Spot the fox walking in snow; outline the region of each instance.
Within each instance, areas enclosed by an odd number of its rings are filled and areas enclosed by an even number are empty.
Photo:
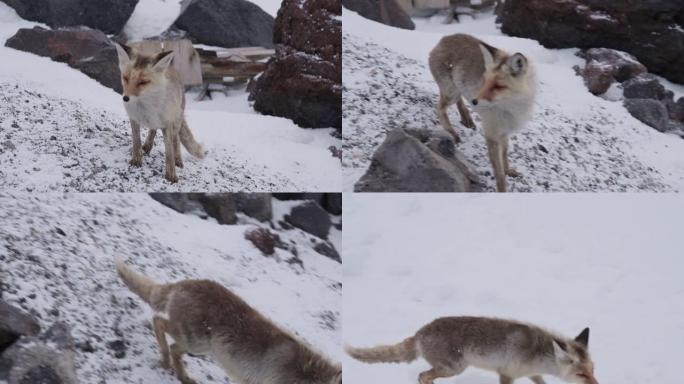
[[[567,382],[582,384],[598,384],[594,376],[594,366],[588,352],[589,328],[585,329],[574,339],[564,338],[533,325],[513,321],[490,318],[474,317],[447,317],[438,319],[422,328],[413,336],[396,345],[370,348],[347,348],[348,354],[358,360],[369,363],[410,362],[422,357],[431,365],[431,369],[420,374],[419,384],[433,384],[434,379],[451,377],[461,373],[469,366],[497,372],[500,376],[500,384],[512,384],[515,379],[528,376],[535,384],[545,384],[541,375],[547,374],[556,376]]]
[[[184,116],[185,101],[184,88],[178,73],[171,65],[173,58],[173,51],[165,51],[151,57],[134,52],[132,48],[115,44],[118,54],[123,90],[123,101],[131,123],[133,143],[131,165],[138,167],[142,166],[142,151],[148,154],[152,148],[157,130],[162,130],[165,150],[165,178],[172,183],[178,182],[175,166],[183,167],[180,144],[182,143],[191,154],[199,158],[204,158],[204,151],[201,145],[196,142],[188,126]],[[147,127],[149,131],[145,143],[141,147],[140,125]]]
[[[536,89],[536,78],[534,68],[527,58],[520,53],[510,54],[489,45],[471,36],[462,33],[444,37],[430,53],[429,64],[431,72],[440,90],[440,97],[437,107],[437,114],[441,124],[454,138],[457,143],[461,141],[450,122],[445,109],[456,102],[463,126],[475,129],[475,125],[463,99],[471,100],[474,110],[481,116],[490,160],[495,174],[497,191],[506,192],[506,175],[516,177],[520,175],[508,164],[508,140],[513,133],[524,126],[532,118]]]
[[[123,261],[116,259],[116,267],[119,275],[132,292],[141,297],[158,314],[153,317],[153,330],[160,348],[163,368],[173,368],[178,379],[184,384],[196,384],[187,376],[181,356],[186,353],[211,356],[233,380],[241,384],[341,384],[342,368],[328,361],[293,336],[279,328],[236,295],[216,282],[205,280],[185,280],[177,283],[159,284],[129,269]],[[174,343],[168,346],[166,334],[173,338]]]

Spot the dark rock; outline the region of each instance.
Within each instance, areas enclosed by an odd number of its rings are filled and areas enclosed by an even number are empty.
[[[533,0],[507,0],[504,4],[502,18],[502,31],[508,35],[531,38],[550,48],[568,48],[572,47],[587,48],[606,47],[628,52],[633,55],[652,72],[657,73],[675,82],[684,83],[684,73],[681,69],[684,65],[684,31],[672,26],[681,25],[684,18],[684,2],[669,0],[627,0],[619,1],[597,0],[569,0],[565,1]]]
[[[650,74],[643,74],[628,80],[623,83],[624,94],[625,98],[636,99],[644,99],[665,100],[672,97],[672,93],[666,90],[665,88],[655,76]]]
[[[262,222],[272,220],[272,197],[270,193],[235,193],[236,207],[237,211],[245,214]]]
[[[193,42],[222,47],[244,47],[259,46],[273,48],[273,33],[274,19],[257,5],[245,0],[198,0],[191,3],[176,21],[174,27],[186,31]]]
[[[126,355],[127,348],[126,343],[122,340],[115,340],[111,341],[106,344],[108,348],[114,352],[114,356],[119,359],[124,358]]]
[[[49,30],[39,27],[31,29],[21,29],[13,36],[6,41],[5,45],[12,48],[50,58],[55,61],[67,63],[71,67],[77,69],[107,87],[111,88],[120,93],[122,89],[116,49],[104,33],[91,29],[73,28],[57,30]]]
[[[329,258],[340,263],[342,263],[341,257],[333,245],[329,242],[322,242],[317,244],[314,248],[316,252]]]
[[[255,228],[257,229],[248,230],[245,234],[245,238],[254,244],[254,246],[258,249],[265,255],[273,255],[275,251],[276,244],[280,243],[280,239],[278,235],[273,233],[265,228]]]
[[[292,208],[291,212],[284,217],[285,221],[297,228],[309,233],[322,239],[327,239],[330,228],[332,225],[329,213],[324,210],[320,205],[312,201],[307,201]]]
[[[339,0],[284,0],[277,16],[274,29],[274,42],[276,46],[276,55],[269,62],[266,70],[256,81],[250,94],[255,110],[264,114],[285,117],[291,119],[300,126],[313,128],[334,127],[341,131],[342,113],[341,88],[341,50],[342,44],[341,27],[341,6]]]
[[[322,203],[322,207],[328,212],[334,215],[342,215],[342,193],[326,193]]]
[[[342,5],[346,8],[357,13],[366,18],[372,20],[391,26],[405,29],[414,30],[415,25],[409,16],[398,4],[395,0],[342,0]]]
[[[31,336],[22,338],[5,351],[0,358],[0,380],[5,380],[10,384],[27,384],[31,383],[52,384],[74,384],[78,382],[75,370],[74,344],[68,326],[63,323],[56,323],[43,334],[36,336]]]
[[[131,16],[134,10],[138,0],[99,0],[95,1],[89,0],[0,0],[15,9],[18,15],[25,19],[44,23],[54,28],[77,26],[85,26],[103,31],[109,34],[118,34]]]
[[[666,104],[668,111],[670,119],[680,122],[684,122],[684,97],[680,97],[676,102],[672,101],[668,101]]]
[[[456,150],[452,139],[446,132],[409,129],[396,129],[389,132],[385,140],[378,148],[374,154],[369,168],[362,178],[356,183],[355,188],[356,192],[465,192],[477,190],[476,178],[468,169],[467,162],[461,153]]]
[[[668,111],[664,104],[659,101],[651,99],[625,99],[624,104],[630,114],[645,124],[650,126],[659,131],[663,132],[668,129]]]
[[[583,52],[583,55],[588,63],[592,62],[596,62],[610,69],[610,73],[619,83],[647,72],[647,68],[634,57],[628,53],[606,48],[591,48]]]
[[[298,200],[309,200],[317,202],[319,205],[323,205],[324,198],[326,193],[274,193],[273,197],[279,200],[287,201]]]
[[[615,80],[612,74],[612,70],[598,62],[590,61],[580,73],[584,80],[584,82],[590,92],[595,95],[604,94]]]
[[[199,193],[150,193],[150,196],[164,205],[181,213],[189,213],[204,217],[208,216],[216,219],[219,224],[235,224],[237,221],[235,200],[233,194],[227,193],[213,193],[209,194]]]
[[[80,350],[86,353],[90,353],[95,352],[95,348],[92,344],[90,340],[86,340],[86,341],[76,343],[75,346]]]
[[[1,300],[0,301],[0,354],[20,337],[37,335],[40,331],[40,327],[37,321],[32,317],[15,307]]]

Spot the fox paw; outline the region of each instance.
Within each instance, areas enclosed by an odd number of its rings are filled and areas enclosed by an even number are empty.
[[[143,152],[147,155],[149,154],[153,146],[154,145],[145,143],[142,147]]]
[[[522,176],[521,173],[516,170],[512,168],[509,168],[506,172],[507,175],[511,177],[517,178]]]
[[[176,160],[175,163],[176,167],[183,168],[184,165],[182,160]]]
[[[133,157],[129,162],[130,165],[136,167],[141,167],[142,165],[142,159],[138,157]]]
[[[175,174],[173,175],[166,174],[165,177],[165,179],[171,183],[175,183],[178,182],[178,178]]]

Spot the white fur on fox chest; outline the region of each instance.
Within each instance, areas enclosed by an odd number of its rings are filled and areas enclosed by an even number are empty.
[[[501,352],[483,355],[476,353],[465,353],[464,355],[469,365],[482,369],[499,373],[515,379],[515,378],[526,377],[544,374],[552,374],[552,368],[546,362],[537,360],[527,361],[522,361],[518,353],[512,351],[508,353],[503,351]]]
[[[182,96],[176,97],[170,93],[173,89],[167,89],[166,84],[161,84],[145,90],[146,91],[137,96],[131,96],[129,102],[123,102],[129,117],[148,129],[164,129],[174,123],[179,121],[183,111],[181,105]]]

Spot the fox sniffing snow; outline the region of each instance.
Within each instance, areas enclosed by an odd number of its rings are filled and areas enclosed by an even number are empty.
[[[457,143],[461,140],[450,122],[445,109],[456,102],[463,126],[475,128],[473,120],[462,98],[471,101],[474,109],[481,117],[489,156],[495,175],[497,191],[506,192],[506,175],[515,177],[520,175],[508,164],[508,140],[513,133],[524,126],[532,118],[536,89],[536,77],[532,63],[521,53],[510,54],[489,45],[471,36],[463,34],[456,34],[442,38],[435,48],[430,52],[429,61],[430,70],[440,90],[440,97],[437,107],[437,113],[441,124],[454,138]]]
[[[173,58],[173,51],[167,51],[151,56],[136,53],[132,48],[115,44],[118,54],[123,90],[123,102],[131,122],[133,144],[130,164],[137,167],[142,166],[142,152],[149,153],[153,146],[157,129],[163,132],[165,155],[165,178],[172,183],[178,182],[175,166],[183,167],[180,143],[192,154],[199,158],[204,158],[204,151],[201,145],[196,142],[188,126],[184,116],[185,100],[184,87],[177,72],[171,65]],[[140,126],[148,127],[148,135],[144,143],[141,147]]]
[[[536,384],[544,384],[543,374],[556,376],[567,382],[582,384],[598,384],[594,376],[594,366],[588,352],[589,328],[584,329],[575,339],[565,338],[533,325],[514,321],[491,318],[475,317],[445,317],[436,320],[420,329],[415,335],[395,345],[370,348],[347,348],[347,353],[355,359],[369,363],[389,363],[410,362],[422,357],[431,365],[431,369],[421,373],[418,380],[420,384],[432,384],[435,379],[456,376],[470,366],[492,371],[500,374],[500,384],[510,384],[517,378],[528,377]]]
[[[163,367],[168,369],[172,367],[182,384],[194,384],[185,371],[182,356],[187,353],[211,356],[233,381],[242,384],[342,384],[342,368],[330,362],[290,334],[284,331],[254,309],[236,295],[218,283],[206,280],[186,280],[175,283],[159,284],[129,269],[122,260],[116,259],[116,267],[119,275],[129,289],[144,300],[157,313],[153,318],[153,328],[161,353]],[[174,343],[168,346],[167,335],[173,337]]]

